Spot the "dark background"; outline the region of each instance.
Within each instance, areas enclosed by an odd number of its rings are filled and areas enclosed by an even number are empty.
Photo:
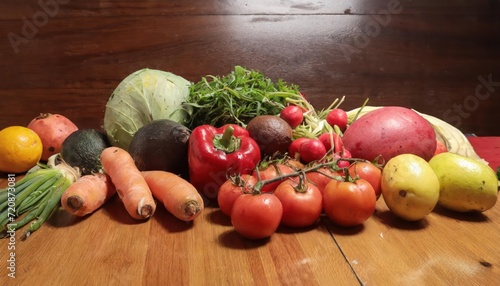
[[[317,109],[326,108],[336,97],[347,96],[342,108],[349,109],[359,107],[367,97],[370,105],[402,105],[441,118],[465,132],[485,136],[499,135],[500,89],[500,1],[382,1],[263,1],[78,1],[58,0],[23,1],[1,0],[0,6],[0,128],[12,125],[25,125],[41,112],[60,113],[70,118],[81,128],[97,128],[101,126],[107,99],[121,80],[134,71],[147,67],[173,72],[193,82],[208,74],[225,75],[237,65],[261,71],[270,77],[299,85],[301,90]]]

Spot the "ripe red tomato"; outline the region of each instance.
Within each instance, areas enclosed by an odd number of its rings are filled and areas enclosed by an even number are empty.
[[[360,179],[353,182],[332,180],[325,188],[323,195],[323,208],[328,218],[334,223],[338,225],[347,227],[361,224],[369,218],[373,213],[375,209],[376,201],[375,191],[368,181]]]
[[[310,226],[317,222],[322,212],[322,194],[316,186],[310,183],[304,182],[299,185],[299,181],[290,180],[286,180],[278,185],[274,193],[275,196],[281,201],[283,209],[283,214],[280,222],[284,225],[292,227],[305,227]]]
[[[360,162],[356,162],[350,165],[348,170],[350,177],[354,178],[358,177],[367,181],[371,184],[375,192],[377,199],[381,196],[381,169],[375,165],[369,162],[361,161]]]
[[[283,212],[283,208],[279,199],[274,194],[264,193],[259,194],[244,194],[240,196],[235,200],[231,214],[231,221],[236,231],[245,238],[254,239],[260,239],[268,237],[275,233],[280,223]]]
[[[306,173],[306,177],[307,181],[311,183],[317,187],[322,194],[324,190],[324,189],[328,183],[332,180],[330,177],[341,177],[340,173],[331,171],[329,168],[325,167],[321,168],[317,171],[309,172]]]
[[[238,197],[245,193],[251,193],[252,189],[257,182],[256,178],[248,174],[244,174],[235,178],[231,178],[224,182],[219,189],[217,199],[219,207],[222,213],[230,217],[234,202]]]
[[[275,178],[278,176],[293,173],[294,169],[287,165],[279,163],[274,163],[266,166],[259,166],[258,169],[253,171],[252,175],[259,181],[267,180]],[[261,192],[266,193],[273,192],[280,183],[285,180],[285,179],[264,185],[260,190]]]
[[[324,157],[327,151],[325,147],[322,142],[318,139],[311,139],[301,144],[300,151],[300,156],[301,160],[307,163],[318,160]]]

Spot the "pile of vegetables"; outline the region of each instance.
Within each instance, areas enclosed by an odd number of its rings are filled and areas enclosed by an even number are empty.
[[[299,91],[299,87],[281,80],[273,81],[260,72],[237,66],[227,76],[204,76],[199,82],[191,83],[177,75],[159,70],[143,69],[129,75],[115,88],[106,105],[103,130],[74,130],[50,140],[54,161],[46,165],[42,163],[15,184],[16,211],[13,217],[8,210],[7,189],[0,191],[0,222],[5,231],[18,229],[34,220],[23,236],[28,237],[59,207],[76,216],[90,215],[101,207],[116,193],[131,217],[138,220],[146,220],[154,215],[158,201],[174,216],[182,221],[192,221],[202,213],[206,202],[215,203],[225,215],[229,216],[236,231],[246,238],[259,239],[271,236],[280,225],[299,228],[317,224],[323,212],[333,223],[346,227],[362,224],[374,213],[376,201],[381,195],[381,181],[384,163],[400,154],[413,154],[428,160],[440,152],[448,151],[480,160],[460,130],[436,118],[402,107],[369,107],[366,100],[360,108],[349,111],[340,108],[345,98],[336,99],[324,110],[316,110]]]

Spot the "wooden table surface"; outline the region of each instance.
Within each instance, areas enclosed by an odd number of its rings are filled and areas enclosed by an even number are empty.
[[[226,75],[237,65],[262,71],[272,78],[296,84],[316,108],[325,108],[336,98],[346,95],[344,109],[357,108],[368,97],[370,105],[401,105],[441,118],[463,131],[481,136],[473,139],[487,161],[498,163],[500,91],[500,6],[497,0],[460,1],[361,0],[347,1],[214,1],[129,1],[5,0],[0,2],[0,129],[10,125],[25,125],[41,112],[66,114],[81,128],[101,128],[105,104],[114,88],[129,74],[145,67],[170,71],[194,82],[206,75]],[[0,285],[372,285],[497,285],[500,278],[500,204],[483,214],[460,215],[437,209],[421,222],[409,223],[396,219],[380,199],[374,215],[361,227],[347,229],[334,226],[324,217],[317,226],[299,231],[282,227],[269,241],[246,241],[233,231],[228,218],[212,205],[192,225],[178,221],[161,207],[150,220],[139,224],[129,218],[116,196],[96,213],[84,219],[74,218],[61,211],[54,215],[44,226],[25,241],[14,240],[16,279],[7,277],[10,240],[0,240]],[[5,187],[6,181],[3,174],[0,184]]]

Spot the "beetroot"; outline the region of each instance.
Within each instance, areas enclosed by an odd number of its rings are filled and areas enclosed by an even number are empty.
[[[405,107],[391,106],[387,106],[371,111],[354,121],[346,130],[342,138],[345,148],[351,152],[353,158],[360,158],[373,161],[380,155],[384,163],[397,155],[407,153],[417,155],[428,161],[433,155],[436,149],[436,135],[434,130],[428,121],[414,111]]]
[[[33,130],[41,139],[43,147],[43,152],[40,160],[47,161],[49,157],[60,152],[63,141],[72,133],[79,128],[70,120],[64,116],[59,114],[42,113],[30,122],[27,127]]]

